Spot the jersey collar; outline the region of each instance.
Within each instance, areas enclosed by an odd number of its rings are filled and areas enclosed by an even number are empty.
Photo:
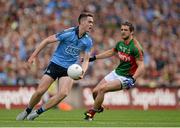
[[[75,31],[78,38],[79,39],[83,38],[87,33],[85,31],[84,35],[83,33],[81,37],[79,37],[79,26],[77,26]]]
[[[129,40],[123,42],[127,45],[128,45],[132,42],[130,41],[133,41],[133,38],[132,38]]]

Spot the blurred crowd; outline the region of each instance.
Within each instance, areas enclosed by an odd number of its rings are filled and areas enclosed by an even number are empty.
[[[32,53],[36,47],[42,40],[51,35],[61,31],[66,28],[78,25],[77,18],[82,11],[89,11],[93,13],[95,22],[94,28],[91,34],[94,40],[94,45],[92,55],[96,54],[111,48],[121,39],[120,34],[120,25],[122,21],[129,21],[133,23],[136,29],[135,31],[135,35],[144,48],[144,60],[146,69],[143,77],[137,79],[137,86],[144,86],[154,87],[165,86],[180,86],[180,52],[178,52],[180,48],[180,43],[179,39],[180,35],[180,0],[25,0],[0,0],[0,58],[2,62],[0,64],[0,85],[18,85],[25,86],[37,84],[42,75],[44,70],[48,64],[50,57],[57,45],[57,43],[48,45],[40,54],[36,64],[32,65],[31,68],[27,68],[26,62],[28,58]],[[94,85],[103,77],[119,64],[119,60],[115,57],[114,57],[90,63],[89,69],[84,79],[79,81],[78,84],[83,86],[90,85]]]

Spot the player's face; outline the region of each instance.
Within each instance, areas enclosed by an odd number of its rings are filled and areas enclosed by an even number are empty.
[[[131,35],[131,33],[129,29],[129,26],[123,25],[121,27],[121,35],[124,40],[130,39],[129,38]]]
[[[92,30],[93,24],[94,23],[93,18],[88,16],[86,19],[82,20],[81,26],[82,25],[84,29],[84,31],[89,32]]]

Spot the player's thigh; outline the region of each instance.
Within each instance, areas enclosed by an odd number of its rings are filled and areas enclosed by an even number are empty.
[[[45,74],[46,75],[42,75],[44,76],[42,77],[38,86],[37,91],[42,92],[40,93],[44,93],[46,90],[47,92],[47,90],[54,81],[55,80],[51,77]]]
[[[102,83],[101,81],[93,91],[96,92],[101,91],[106,92],[110,92],[114,91],[121,90],[121,82],[118,80],[107,81],[104,79],[103,78]]]
[[[72,79],[68,77],[61,77],[59,80],[59,93],[63,93],[67,94],[71,91],[73,84],[73,79]]]
[[[105,83],[106,89],[105,88],[106,92],[108,92],[117,91],[123,89],[121,88],[121,84],[120,80],[116,79],[116,80],[109,81]]]

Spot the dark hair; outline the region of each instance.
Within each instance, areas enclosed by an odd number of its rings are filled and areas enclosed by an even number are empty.
[[[128,26],[131,33],[132,32],[134,31],[134,26],[131,24],[133,23],[131,23],[127,21],[122,23],[121,22],[121,26],[125,25],[123,26]]]
[[[79,15],[78,19],[78,23],[80,23],[81,19],[84,18],[89,17],[87,16],[92,17],[93,17],[93,14],[89,12],[83,12]]]

